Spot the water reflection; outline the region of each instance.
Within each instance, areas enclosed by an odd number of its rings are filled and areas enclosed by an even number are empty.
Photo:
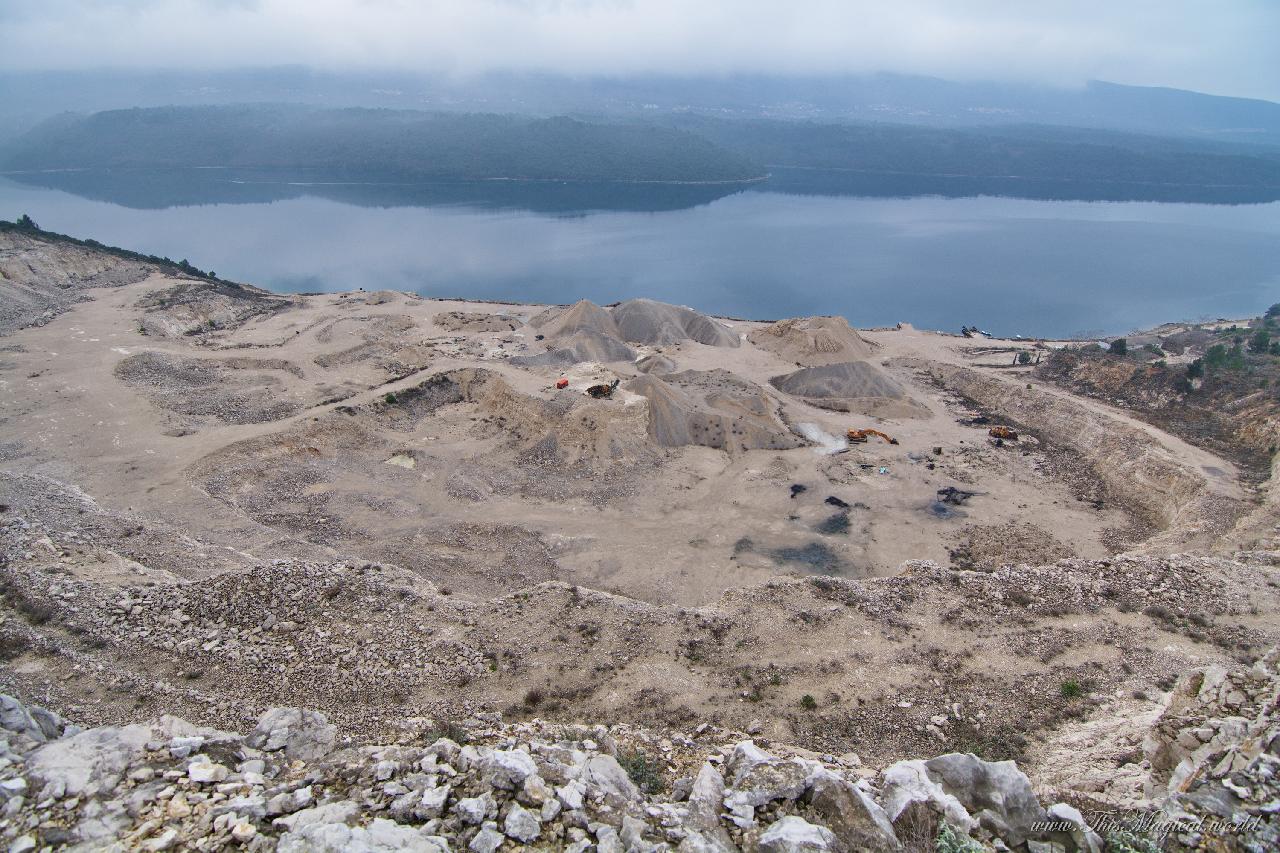
[[[765,190],[807,195],[868,197],[874,198],[932,196],[951,198],[989,196],[1048,201],[1128,201],[1230,205],[1265,203],[1280,200],[1280,187],[1254,186],[1214,186],[1117,182],[1040,180],[1014,177],[981,177],[868,173],[774,167]]]
[[[840,313],[862,327],[909,322],[921,327],[954,330],[973,324],[1000,334],[1058,336],[1090,331],[1119,333],[1161,321],[1251,314],[1280,299],[1280,204],[1228,205],[1023,200],[997,197],[864,197],[803,192],[795,183],[762,188],[508,184],[499,186],[342,184],[222,170],[174,173],[57,173],[0,181],[0,217],[29,213],[45,228],[192,262],[222,276],[282,291],[328,291],[354,288],[412,290],[426,295],[562,303],[586,297],[602,304],[641,295],[724,315],[758,318]]]
[[[134,209],[152,209],[211,204],[258,204],[306,197],[327,199],[361,207],[413,207],[466,206],[484,210],[511,209],[566,216],[604,211],[657,212],[694,208],[743,191],[838,197],[891,198],[931,197],[958,198],[989,196],[1052,201],[1142,201],[1228,205],[1265,203],[1280,200],[1280,187],[1247,187],[1033,180],[1029,179],[870,173],[773,167],[769,180],[755,183],[709,184],[656,184],[535,181],[407,182],[383,175],[360,173],[337,174],[287,170],[210,168],[153,170],[98,170],[10,173],[7,178],[26,185],[57,190]]]
[[[97,170],[13,173],[6,176],[22,184],[67,192],[85,198],[141,210],[212,204],[259,204],[301,198],[319,198],[362,207],[415,207],[466,206],[484,210],[513,209],[556,215],[577,215],[598,211],[658,212],[695,207],[743,190],[748,184],[660,184],[524,181],[406,182],[377,174],[343,174],[290,171],[206,168],[157,170]]]

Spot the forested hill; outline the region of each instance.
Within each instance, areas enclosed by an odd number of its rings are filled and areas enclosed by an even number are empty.
[[[1002,178],[1015,177],[1041,181],[1129,183],[1194,187],[1280,188],[1280,149],[1264,146],[1217,144],[1124,133],[1031,125],[978,129],[934,128],[894,124],[830,124],[769,120],[726,120],[689,116],[671,120],[672,125],[699,135],[743,157],[768,166],[946,177]]]
[[[469,180],[497,179],[698,182],[743,181],[764,175],[760,166],[697,135],[676,128],[634,124],[593,124],[562,117],[542,119],[512,116],[359,109],[330,110],[291,106],[135,108],[51,119],[9,144],[0,156],[0,167],[6,170],[95,169],[226,166],[313,169],[328,177],[381,175],[414,179]]]
[[[781,170],[814,170],[801,192],[839,192],[848,175],[913,175],[914,192],[946,194],[948,180],[986,181],[972,192],[1017,196],[1031,184],[1047,197],[1076,197],[1076,188],[1093,188],[1080,197],[1194,200],[1209,190],[1243,191],[1249,202],[1280,198],[1280,149],[1050,126],[1015,126],[961,129],[878,123],[840,124],[754,119],[722,119],[686,114],[645,121],[582,121],[574,119],[370,109],[325,109],[295,105],[146,108],[61,116],[47,121],[0,150],[0,171],[164,169],[190,167],[309,170],[321,181],[471,181],[497,179],[712,183],[748,181]],[[1097,191],[1103,185],[1122,189]]]

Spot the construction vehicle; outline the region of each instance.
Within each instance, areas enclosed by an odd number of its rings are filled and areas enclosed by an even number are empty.
[[[871,435],[879,437],[889,444],[894,445],[899,445],[898,440],[880,431],[868,428],[869,429],[849,429],[847,432],[847,440],[851,443],[866,443]]]
[[[990,437],[1001,440],[1018,441],[1018,433],[1008,426],[999,425],[990,428],[988,432]]]
[[[615,379],[609,384],[601,384],[593,385],[586,389],[586,393],[590,396],[597,399],[609,398],[620,383],[620,379]]]

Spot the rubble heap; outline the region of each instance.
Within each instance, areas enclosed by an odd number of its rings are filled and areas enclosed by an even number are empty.
[[[0,836],[11,851],[55,849],[84,850],[474,851],[484,853],[523,846],[574,851],[825,851],[896,850],[939,836],[1040,851],[1102,851],[1101,841],[1070,805],[1041,806],[1026,776],[1011,762],[989,762],[959,752],[924,761],[900,761],[876,775],[851,755],[838,758],[732,739],[735,733],[701,727],[690,736],[657,734],[629,727],[565,727],[539,721],[504,724],[496,717],[440,727],[425,719],[404,720],[398,742],[387,746],[340,742],[336,728],[317,712],[293,708],[270,708],[247,735],[201,728],[169,715],[146,724],[81,729],[48,711],[0,696],[0,798]]]
[[[1280,850],[1280,649],[1273,649],[1250,668],[1233,672],[1217,664],[1182,676],[1173,689],[1168,706],[1148,735],[1145,748],[1152,769],[1146,795],[1163,803],[1162,811],[1177,844],[1189,849]]]

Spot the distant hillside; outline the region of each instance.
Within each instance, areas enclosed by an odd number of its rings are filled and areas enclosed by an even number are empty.
[[[733,190],[742,182],[773,173],[768,188],[789,192],[843,195],[995,195],[1063,199],[1256,203],[1280,199],[1280,148],[1043,125],[955,128],[883,123],[830,124],[805,121],[712,118],[695,114],[589,122],[564,117],[541,119],[504,115],[258,105],[132,109],[51,118],[0,150],[0,170],[31,173],[14,177],[95,197],[148,194],[164,173],[167,196],[203,198],[212,176],[216,197],[243,201],[269,192],[258,180],[270,180],[274,198],[298,181],[329,183],[349,195],[351,183],[374,183],[384,187],[457,187],[468,181],[487,195],[491,186],[520,188],[522,181],[609,182],[688,184],[686,189]],[[441,203],[452,195],[438,190],[406,203]],[[591,205],[604,209],[627,206],[616,201]]]
[[[1180,90],[1096,82],[1080,87],[984,82],[960,82],[906,74],[778,75],[774,74],[571,76],[543,73],[493,73],[470,76],[437,75],[394,71],[337,72],[295,67],[202,71],[110,70],[78,71],[2,71],[0,79],[0,139],[57,113],[168,105],[287,102],[326,107],[368,107],[548,115],[654,116],[693,113],[719,117],[803,119],[826,122],[884,121],[935,126],[1058,125],[1280,145],[1280,104],[1256,99],[1225,97]]]
[[[768,120],[727,120],[688,116],[669,120],[673,125],[695,133],[743,157],[773,168],[807,169],[952,178],[1020,178],[1035,181],[1148,185],[1176,187],[1231,187],[1280,191],[1280,149],[1163,138],[1115,132],[1039,126],[1010,126],[982,129],[935,128],[894,124],[830,124]]]
[[[701,182],[740,181],[761,177],[762,168],[696,135],[675,128],[644,125],[591,124],[567,118],[534,119],[510,116],[358,109],[326,110],[293,106],[223,106],[116,110],[85,116],[62,116],[46,121],[7,145],[0,164],[6,170],[226,167],[316,169],[331,179],[345,175],[379,175],[421,179],[468,180],[494,179]]]

